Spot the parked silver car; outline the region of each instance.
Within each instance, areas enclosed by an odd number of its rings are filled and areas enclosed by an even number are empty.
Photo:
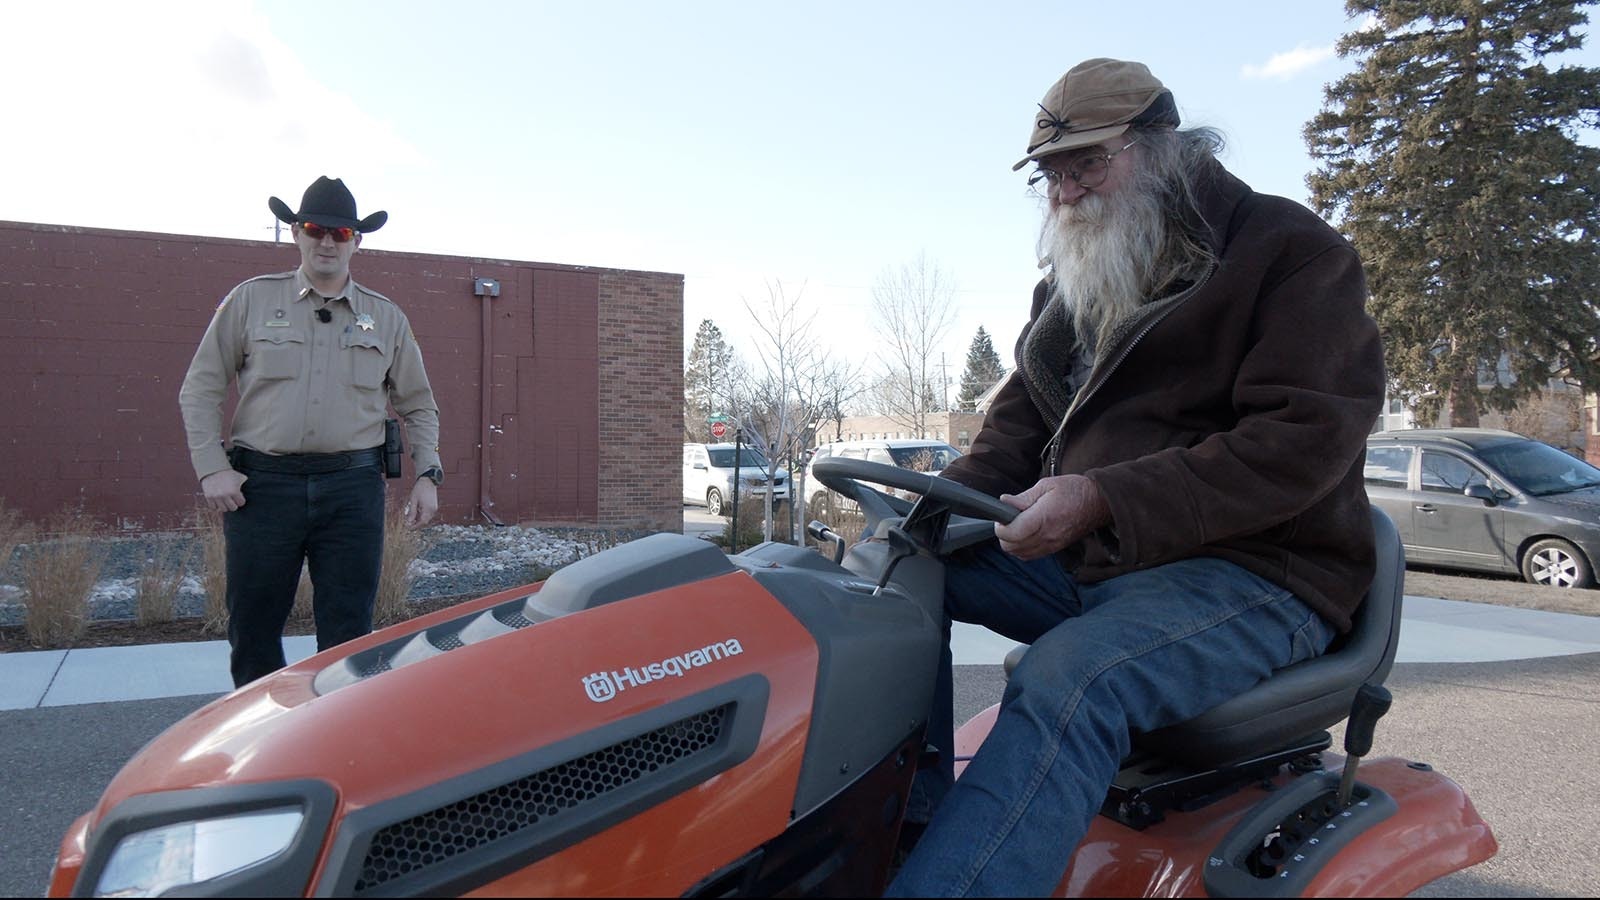
[[[764,496],[770,489],[779,504],[790,497],[789,473],[784,469],[777,469],[774,480],[769,483],[767,479],[768,459],[758,448],[747,445],[741,448],[736,461],[734,443],[709,444],[685,443],[683,460],[683,498],[685,503],[704,504],[711,515],[723,515],[731,511],[734,489],[735,461],[738,465],[741,490],[748,496]]]
[[[1408,563],[1522,575],[1530,583],[1585,589],[1594,585],[1595,561],[1600,558],[1600,469],[1545,443],[1512,432],[1483,429],[1418,429],[1377,433],[1368,437],[1364,476],[1369,499],[1389,515],[1401,534]]]
[[[952,461],[961,455],[962,451],[941,440],[921,439],[861,439],[827,443],[812,450],[806,470],[806,489],[809,493],[809,508],[820,514],[829,510],[831,502],[838,501],[842,509],[855,509],[854,503],[836,495],[811,476],[815,461],[833,456],[867,460],[933,474],[937,474]],[[889,493],[901,493],[890,489]]]

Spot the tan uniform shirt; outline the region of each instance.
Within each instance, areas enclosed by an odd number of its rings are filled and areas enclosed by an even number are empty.
[[[298,270],[254,278],[235,287],[220,304],[191,362],[179,396],[194,471],[199,478],[231,467],[222,444],[222,407],[230,382],[237,378],[240,399],[232,421],[232,444],[269,454],[344,452],[382,446],[388,404],[406,421],[410,455],[418,472],[440,464],[438,411],[418,347],[405,315],[391,300],[350,280],[338,297],[323,299]],[[329,322],[318,321],[316,310],[326,307],[332,316]]]

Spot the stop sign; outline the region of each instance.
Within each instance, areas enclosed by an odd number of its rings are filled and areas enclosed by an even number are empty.
[[[710,427],[711,435],[715,438],[721,439],[726,433],[726,423],[719,421],[711,423]]]

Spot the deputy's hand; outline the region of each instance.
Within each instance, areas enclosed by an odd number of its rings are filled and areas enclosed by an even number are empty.
[[[429,478],[417,478],[405,509],[405,524],[409,527],[419,527],[428,523],[436,514],[438,509],[437,486]]]
[[[200,483],[206,504],[211,509],[219,511],[234,511],[245,505],[245,499],[242,493],[242,485],[249,477],[230,468],[212,473],[202,478]]]
[[[1093,481],[1080,475],[1046,477],[1020,495],[1004,494],[998,499],[1022,511],[1010,524],[996,524],[995,532],[1004,551],[1023,560],[1041,558],[1061,550],[1112,520],[1109,506]]]

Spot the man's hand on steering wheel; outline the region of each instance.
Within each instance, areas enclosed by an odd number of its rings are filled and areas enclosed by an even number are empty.
[[[1093,481],[1081,475],[1044,477],[1031,488],[1019,495],[1002,494],[1000,500],[1021,511],[1010,524],[996,524],[995,533],[1004,551],[1020,559],[1031,560],[1048,556],[1076,542],[1098,528],[1111,523],[1112,517],[1109,506]]]

